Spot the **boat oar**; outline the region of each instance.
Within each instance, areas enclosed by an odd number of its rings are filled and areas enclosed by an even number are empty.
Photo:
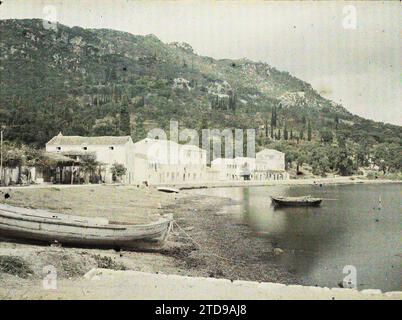
[[[320,199],[324,200],[335,201],[340,200],[338,199],[324,198],[322,198]]]

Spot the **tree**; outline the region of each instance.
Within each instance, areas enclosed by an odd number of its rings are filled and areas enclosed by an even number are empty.
[[[112,179],[114,182],[121,179],[121,177],[125,175],[127,170],[123,164],[114,163],[112,167],[111,166]]]
[[[392,171],[401,171],[402,169],[402,154],[400,145],[399,145],[395,143],[390,143],[388,146],[388,157],[386,161],[389,170]]]
[[[346,144],[346,140],[342,137],[338,137],[339,145],[339,149],[338,158],[336,162],[336,168],[338,171],[340,175],[344,176],[351,175],[353,172],[355,168],[354,167],[353,161],[351,158],[351,154],[348,149]]]
[[[236,105],[237,99],[236,94],[232,91],[230,91],[229,94],[229,101],[228,106],[230,111],[231,110],[234,112],[236,109]]]
[[[299,174],[300,172],[300,166],[302,166],[307,160],[307,155],[304,151],[300,150],[296,153],[296,165],[297,165],[296,169],[296,173]]]
[[[137,114],[136,117],[135,122],[135,126],[133,136],[133,140],[136,141],[144,139],[146,136],[146,132],[143,123],[144,122],[143,118],[141,114]]]
[[[335,128],[338,129],[339,123],[339,117],[337,113],[335,116],[334,122],[335,120]]]
[[[312,132],[311,123],[309,119],[308,124],[308,141],[311,141],[312,139]]]
[[[310,161],[312,166],[313,172],[313,174],[324,176],[326,175],[326,174],[329,170],[329,161],[328,156],[323,147],[315,147],[312,151],[311,155],[310,156]]]
[[[322,128],[320,131],[321,141],[327,143],[328,143],[332,142],[333,138],[333,135],[331,130],[327,128]]]
[[[363,167],[364,167],[368,165],[368,161],[369,151],[367,144],[363,143],[359,143],[356,150],[356,157],[358,166]]]
[[[388,151],[385,143],[384,143],[376,145],[373,149],[373,160],[374,164],[378,166],[380,170],[382,170],[385,175],[386,171],[386,160],[388,157]]]
[[[120,112],[120,130],[123,134],[127,135],[131,135],[130,116],[128,109],[129,108],[125,105],[121,107]]]
[[[271,121],[271,126],[272,128],[276,127],[277,123],[277,117],[276,106],[274,106],[272,110]]]
[[[287,140],[288,140],[288,133],[287,128],[285,125],[284,132],[284,139]]]
[[[101,119],[96,119],[95,123],[92,128],[92,133],[97,136],[118,135],[119,131],[117,127],[116,119],[110,116],[107,116]]]
[[[85,183],[89,183],[91,179],[97,170],[101,163],[97,161],[95,156],[93,155],[86,155],[81,157],[80,164],[80,169],[84,172],[85,178]]]

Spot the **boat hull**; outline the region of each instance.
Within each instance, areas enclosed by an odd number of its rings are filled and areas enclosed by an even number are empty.
[[[57,242],[63,244],[83,246],[123,248],[127,249],[134,248],[148,248],[163,245],[168,235],[172,225],[172,216],[167,216],[154,223],[138,225],[130,225],[110,224],[103,221],[97,223],[92,221],[88,222],[84,219],[65,219],[63,215],[53,214],[52,218],[44,216],[41,211],[38,213],[33,210],[27,209],[30,213],[15,212],[10,207],[6,208],[0,205],[0,236],[15,239],[29,240],[52,243]]]
[[[313,199],[304,201],[302,200],[296,200],[280,199],[272,197],[271,196],[272,202],[273,204],[279,206],[299,207],[300,206],[320,206],[322,199]]]

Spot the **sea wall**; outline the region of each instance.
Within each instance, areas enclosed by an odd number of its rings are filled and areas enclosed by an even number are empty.
[[[95,295],[89,298],[140,299],[253,299],[322,299],[326,300],[353,299],[393,299],[397,300],[402,299],[402,292],[393,292],[383,293],[379,290],[365,290],[359,291],[351,289],[313,287],[296,285],[286,285],[275,283],[244,281],[233,281],[222,279],[181,276],[177,275],[156,274],[133,271],[118,271],[103,269],[93,269],[84,276],[87,289],[96,289],[88,292],[102,292],[99,297]]]

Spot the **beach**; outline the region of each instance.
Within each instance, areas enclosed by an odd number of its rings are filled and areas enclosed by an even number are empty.
[[[54,185],[48,186],[1,188],[2,195],[8,193],[10,198],[1,201],[12,205],[26,207],[47,209],[53,211],[88,216],[104,217],[117,222],[143,223],[154,221],[164,213],[173,213],[175,222],[168,240],[163,248],[145,252],[125,251],[66,247],[44,244],[17,243],[9,239],[3,239],[0,245],[0,298],[41,298],[42,281],[46,274],[44,267],[52,266],[56,269],[58,280],[67,283],[81,280],[93,267],[113,270],[175,275],[189,277],[196,277],[279,283],[289,285],[297,285],[301,283],[294,274],[273,264],[268,265],[259,263],[258,258],[262,256],[266,259],[274,258],[277,253],[275,245],[264,243],[265,252],[255,251],[255,241],[261,241],[261,238],[251,236],[249,241],[238,241],[239,234],[252,232],[245,224],[230,225],[224,211],[228,206],[237,205],[235,201],[228,198],[195,194],[182,190],[179,194],[158,192],[154,187],[140,188],[133,186],[111,185],[85,185],[75,186]],[[294,180],[296,184],[304,183],[311,184],[330,183],[329,180],[316,179],[312,181]],[[360,183],[385,183],[381,180],[359,180]],[[356,180],[342,179],[338,183],[356,183]],[[4,268],[11,265],[15,268]]]

